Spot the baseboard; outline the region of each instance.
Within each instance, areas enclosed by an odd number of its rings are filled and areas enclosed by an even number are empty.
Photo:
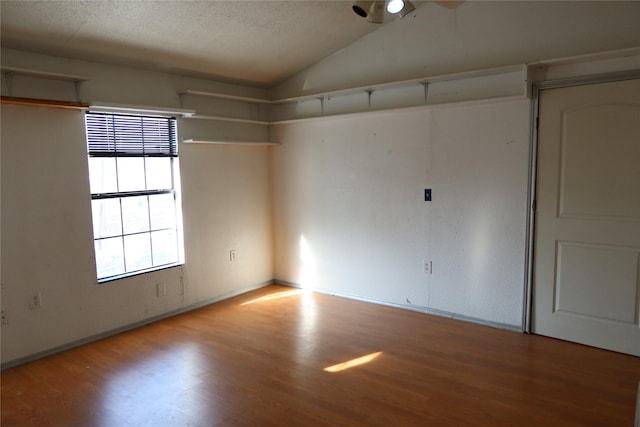
[[[236,290],[186,306],[164,313],[113,329],[49,349],[16,359],[0,364],[0,370],[8,369],[84,345],[125,332],[159,321],[200,308],[215,303],[249,292],[256,290],[275,283],[274,279]]]
[[[325,291],[314,289],[314,292],[370,303],[408,310],[467,322],[491,327],[506,330],[522,333],[523,331],[522,326],[490,321],[483,319],[458,314],[441,310],[412,305],[395,303],[346,293]],[[303,288],[300,284],[283,280],[275,279],[274,283],[297,288]]]

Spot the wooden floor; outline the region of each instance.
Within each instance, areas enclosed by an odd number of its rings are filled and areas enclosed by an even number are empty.
[[[272,286],[201,309],[6,371],[1,374],[1,426],[17,426],[319,426],[632,426],[640,371],[640,358],[632,357],[537,336],[530,336],[418,313],[276,286]],[[363,363],[349,367],[342,363],[355,360]]]

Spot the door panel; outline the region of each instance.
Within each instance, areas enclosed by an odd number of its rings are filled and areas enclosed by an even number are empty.
[[[636,296],[638,276],[638,251],[629,249],[572,242],[558,242],[555,284],[555,303],[554,312],[561,312],[624,323],[632,325],[636,322],[637,314]]]
[[[538,161],[535,229],[533,331],[541,334],[640,356],[640,79],[541,91],[538,138]]]
[[[637,157],[628,153],[637,154],[640,141],[639,127],[636,122],[640,112],[640,106],[617,104],[598,104],[578,107],[563,112],[561,118],[561,141],[560,200],[559,207],[561,216],[592,218],[608,217],[640,220],[640,197],[638,197],[638,184],[640,180],[640,167],[637,163]]]

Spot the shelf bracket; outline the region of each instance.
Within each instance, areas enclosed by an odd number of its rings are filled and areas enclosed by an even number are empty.
[[[80,87],[81,81],[79,80],[75,80],[74,82],[74,86],[76,102],[79,103],[81,102],[80,97]]]
[[[428,102],[428,96],[429,82],[427,81],[423,81],[419,83],[423,86],[424,96],[424,104],[426,105]]]
[[[371,108],[371,105],[372,95],[374,91],[374,90],[369,88],[364,91],[368,94],[368,109],[370,112]]]
[[[320,101],[321,112],[321,115],[324,116],[324,105],[325,97],[323,96],[319,97],[316,98]]]

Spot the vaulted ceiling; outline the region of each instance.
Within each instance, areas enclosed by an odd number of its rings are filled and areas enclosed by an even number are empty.
[[[341,49],[357,39],[379,27],[356,15],[350,1],[271,1],[14,1],[2,0],[0,4],[1,18],[1,42],[3,47],[72,58],[129,65],[248,84],[261,87],[270,87],[328,55]]]

